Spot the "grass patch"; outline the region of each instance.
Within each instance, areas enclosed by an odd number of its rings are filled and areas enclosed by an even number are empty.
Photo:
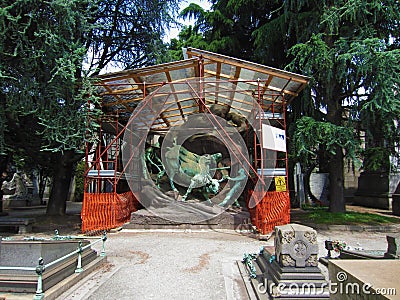
[[[332,213],[328,211],[326,207],[307,207],[304,214],[301,219],[306,222],[308,221],[312,223],[318,224],[339,225],[381,225],[398,224],[400,223],[400,219],[393,217],[370,213],[351,212],[341,213]]]

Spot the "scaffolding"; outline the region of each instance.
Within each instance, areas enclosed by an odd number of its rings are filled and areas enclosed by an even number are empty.
[[[118,123],[118,115],[106,115],[99,120],[98,144],[94,146],[87,142],[85,159],[86,165],[84,188],[84,197],[81,216],[82,220],[82,231],[86,233],[96,233],[100,231],[112,229],[122,225],[129,220],[130,214],[139,207],[139,203],[130,190],[126,183],[126,179],[122,169],[120,154],[122,143],[121,137],[124,130],[122,125]]]
[[[249,181],[243,193],[251,216],[252,224],[263,234],[272,231],[274,226],[288,223],[290,219],[290,204],[287,175],[287,155],[285,150],[271,142],[271,132],[285,140],[286,120],[286,106],[308,83],[307,77],[196,49],[189,48],[184,51],[186,60],[151,67],[108,74],[100,76],[99,94],[102,98],[102,108],[105,114],[99,122],[98,142],[95,148],[88,143],[86,153],[85,192],[82,213],[82,232],[106,230],[120,226],[130,220],[130,214],[140,207],[140,193],[142,178],[137,174],[144,174],[142,158],[135,154],[143,152],[149,132],[163,134],[172,128],[177,128],[186,122],[189,116],[201,113],[206,115],[208,120],[219,132],[219,138],[235,157],[235,161],[246,171]],[[245,144],[249,152],[249,156],[244,155],[221,123],[212,107],[217,104],[226,107],[231,112],[246,120]],[[134,139],[133,146],[122,161],[122,152],[127,137]],[[128,182],[135,182],[130,187]]]

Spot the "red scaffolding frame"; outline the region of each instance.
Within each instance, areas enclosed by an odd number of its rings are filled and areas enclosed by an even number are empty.
[[[121,225],[130,220],[130,214],[141,205],[125,182],[127,173],[121,162],[122,137],[133,119],[144,118],[141,109],[153,108],[153,101],[161,96],[160,88],[168,84],[169,90],[168,101],[158,108],[155,119],[147,122],[151,122],[151,130],[165,131],[174,126],[179,126],[186,116],[198,112],[208,112],[213,119],[209,106],[218,103],[227,105],[257,122],[252,144],[247,146],[251,151],[250,162],[244,156],[239,159],[240,163],[248,164],[250,170],[248,174],[255,188],[245,191],[252,222],[262,234],[272,231],[274,226],[288,223],[290,219],[290,202],[287,184],[287,153],[282,154],[269,163],[266,158],[268,150],[263,147],[262,132],[263,122],[268,121],[272,126],[286,130],[286,98],[292,99],[309,83],[306,77],[196,49],[188,48],[186,52],[187,60],[152,67],[109,74],[100,77],[100,94],[103,98],[103,109],[106,113],[99,122],[99,142],[94,152],[87,144],[86,155],[85,190],[82,214],[82,231],[87,232],[112,229]],[[284,187],[277,191],[273,180],[278,177],[283,178]],[[245,75],[261,76],[255,80],[243,78]],[[181,98],[189,92],[183,86],[192,89],[191,97]],[[261,110],[251,109],[255,102]],[[231,141],[227,141],[228,147],[236,145]],[[165,81],[158,81],[161,73],[164,77]],[[272,180],[272,185],[263,183]],[[146,103],[137,108],[142,101]],[[273,168],[265,169],[272,164]]]

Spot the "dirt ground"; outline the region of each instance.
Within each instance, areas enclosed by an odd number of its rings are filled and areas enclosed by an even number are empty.
[[[33,225],[32,232],[35,234],[53,235],[57,229],[60,235],[77,235],[81,234],[81,220],[80,215],[50,216],[43,215],[35,217],[36,221],[34,227]]]

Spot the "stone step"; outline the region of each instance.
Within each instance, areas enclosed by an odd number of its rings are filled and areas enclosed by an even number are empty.
[[[211,219],[198,222],[189,223],[187,222],[178,222],[164,219],[154,213],[144,210],[139,210],[139,211],[132,213],[130,222],[123,225],[122,229],[153,229],[176,230],[185,230],[189,229],[194,230],[221,229],[225,229],[245,231],[252,231],[253,229],[250,220],[250,214],[246,211],[240,210],[236,212],[234,211],[225,212]]]

